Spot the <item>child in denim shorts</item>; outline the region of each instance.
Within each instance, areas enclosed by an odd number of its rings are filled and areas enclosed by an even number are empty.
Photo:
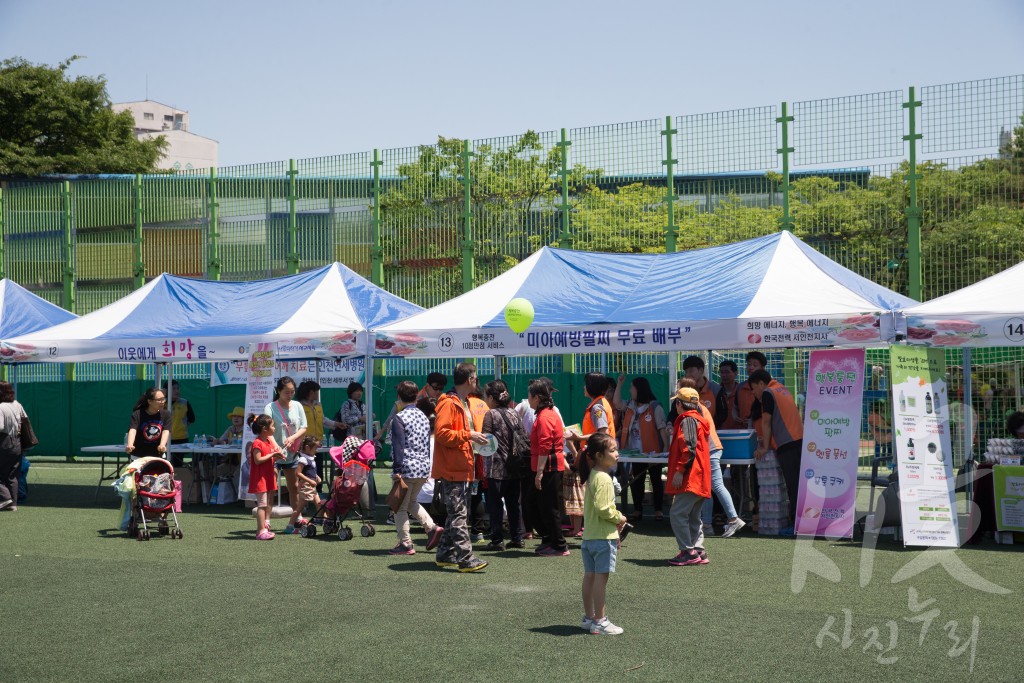
[[[627,519],[616,509],[614,486],[609,472],[617,467],[618,450],[614,438],[602,433],[597,433],[590,436],[585,453],[592,468],[584,489],[584,528],[581,548],[584,567],[584,575],[582,589],[585,613],[581,623],[583,629],[597,635],[617,635],[623,632],[622,628],[610,622],[605,613],[606,588],[610,573],[614,573],[619,542],[619,530]]]

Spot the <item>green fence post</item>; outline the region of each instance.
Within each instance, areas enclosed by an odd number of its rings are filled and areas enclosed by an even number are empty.
[[[474,287],[475,278],[474,243],[472,233],[471,177],[471,170],[470,161],[472,154],[470,150],[470,140],[464,140],[462,156],[463,160],[463,172],[464,200],[462,254],[462,268],[463,292],[468,292]]]
[[[370,281],[377,286],[383,286],[383,254],[381,230],[380,195],[380,172],[383,162],[380,158],[379,149],[375,148],[373,152],[373,160],[371,164],[373,171],[373,196],[372,229],[372,244],[370,250],[371,265],[370,276]]]
[[[558,173],[561,178],[561,203],[556,207],[560,210],[561,230],[559,238],[559,247],[567,249],[572,249],[572,238],[570,230],[570,212],[568,182],[569,171],[568,162],[568,148],[572,143],[567,138],[566,128],[562,128],[559,145],[561,157],[561,167]]]
[[[70,181],[63,181],[61,188],[61,216],[63,239],[64,265],[62,271],[63,286],[62,307],[69,311],[74,312],[75,308],[75,285],[74,252],[72,230],[72,211]]]
[[[216,167],[211,167],[208,183],[208,245],[209,251],[208,255],[207,278],[218,282],[221,278],[221,261],[219,255],[219,226]]]
[[[667,193],[665,197],[668,212],[665,239],[665,247],[666,253],[672,253],[676,251],[676,239],[679,231],[674,221],[674,201],[675,197],[674,182],[675,165],[678,161],[673,158],[673,137],[678,131],[672,127],[671,116],[666,116],[666,126],[662,133],[665,138],[666,156],[662,163],[666,166]]]
[[[902,105],[908,112],[908,134],[903,136],[903,140],[909,142],[909,168],[907,176],[909,191],[909,205],[905,212],[907,218],[908,260],[909,275],[908,292],[909,297],[919,301],[923,300],[921,248],[921,211],[917,199],[917,182],[922,176],[917,173],[916,160],[917,141],[923,137],[916,130],[916,110],[923,103],[915,99],[915,87],[909,87],[909,100]]]
[[[145,266],[143,252],[143,187],[141,174],[136,174],[133,183],[133,203],[134,225],[133,245],[134,249],[134,263],[132,268],[133,284],[133,290],[137,290],[145,285]]]
[[[287,259],[289,275],[297,274],[299,270],[299,257],[297,245],[297,177],[298,173],[295,160],[290,158],[288,173],[288,197],[289,211],[288,234],[288,252]]]
[[[4,212],[4,204],[3,189],[0,187],[0,279],[6,278],[4,263]]]
[[[782,147],[778,149],[777,153],[782,155],[782,179],[783,203],[783,214],[779,221],[781,230],[792,231],[794,226],[790,211],[790,191],[789,156],[795,149],[789,146],[789,122],[793,121],[794,117],[787,114],[788,106],[786,102],[781,102],[781,116],[775,119],[781,126],[781,133]]]
[[[63,286],[62,307],[69,311],[74,312],[75,308],[75,270],[73,264],[74,248],[72,234],[72,214],[70,181],[63,181],[61,188],[61,219],[63,235],[64,266],[62,272]],[[65,365],[66,372],[65,377],[67,381],[75,381],[75,366],[72,362]]]

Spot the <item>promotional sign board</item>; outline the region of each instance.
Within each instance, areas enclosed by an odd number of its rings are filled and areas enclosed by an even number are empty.
[[[858,456],[861,427],[861,409],[864,387],[865,350],[861,349],[812,350],[809,359],[800,483],[797,506],[796,533],[801,534],[846,538],[852,537],[855,518]]]
[[[895,417],[893,429],[897,470],[899,476],[902,523],[905,544],[940,547],[959,547],[959,538],[955,501],[955,475],[953,469],[944,350],[894,345],[891,349],[892,392]]]
[[[364,382],[365,374],[365,357],[356,357],[348,359],[292,360],[278,360],[274,367],[274,379],[284,376],[291,376],[298,385],[307,380],[318,381],[322,388],[345,388],[352,382]],[[210,386],[214,387],[229,384],[246,384],[248,375],[248,360],[220,362],[211,365]]]
[[[993,469],[997,531],[1013,531],[1024,532],[1024,466],[1014,466],[996,465]]]
[[[273,400],[276,381],[274,374],[276,349],[276,343],[257,343],[250,345],[250,356],[247,362],[248,375],[246,384],[245,413],[247,417],[251,414],[262,415],[266,406]],[[243,454],[239,471],[238,494],[239,499],[254,499],[248,491],[251,460],[249,456],[250,448],[255,436],[248,422],[243,431]]]

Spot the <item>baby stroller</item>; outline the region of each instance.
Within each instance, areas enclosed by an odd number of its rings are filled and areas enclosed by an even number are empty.
[[[331,448],[329,454],[339,472],[333,481],[329,498],[319,506],[312,519],[299,530],[302,537],[310,538],[317,535],[317,526],[321,527],[324,534],[337,533],[339,540],[351,540],[354,535],[350,527],[342,525],[351,510],[358,504],[361,492],[372,472],[370,465],[377,457],[373,443],[350,435],[340,447]],[[360,528],[360,536],[367,537],[376,535],[373,524],[366,522]]]
[[[149,522],[156,522],[157,534],[163,536],[169,534],[172,539],[184,538],[174,510],[176,484],[173,467],[168,461],[158,458],[141,458],[129,464],[129,471],[134,474],[135,492],[131,500],[131,516],[128,527],[128,535],[136,537],[139,541],[149,541],[151,536]],[[168,512],[173,523],[173,529],[168,522]]]

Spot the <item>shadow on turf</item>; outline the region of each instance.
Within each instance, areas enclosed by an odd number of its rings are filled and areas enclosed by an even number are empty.
[[[588,636],[589,632],[583,631],[579,626],[575,626],[561,624],[555,625],[529,628],[531,632],[563,637],[572,636]]]

